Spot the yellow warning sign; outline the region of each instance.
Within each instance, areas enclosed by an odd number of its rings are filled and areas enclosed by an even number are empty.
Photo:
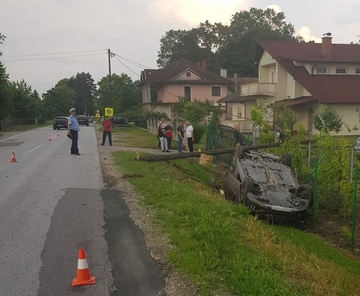
[[[105,116],[112,117],[113,115],[113,108],[105,108]]]

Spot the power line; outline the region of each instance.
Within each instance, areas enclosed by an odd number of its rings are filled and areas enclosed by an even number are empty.
[[[135,74],[140,77],[140,75],[134,71],[124,63],[116,56],[115,57],[116,59],[128,69]],[[172,93],[168,91],[163,90],[164,92],[174,96],[177,98],[179,97],[179,96]],[[150,85],[151,85],[158,89],[160,89],[162,88],[158,86],[150,82],[149,81]]]
[[[124,63],[115,55],[115,58],[129,70],[135,74],[136,75],[140,77],[140,75],[134,71]]]
[[[67,54],[82,53],[89,52],[100,51],[104,51],[107,49],[99,49],[95,50],[91,50],[75,51],[66,52],[48,53],[31,54],[25,55],[7,55],[2,57],[10,57],[14,58],[19,57],[23,57],[40,56],[45,56],[54,55]]]
[[[58,57],[36,58],[21,59],[5,60],[3,61],[7,63],[11,62],[26,61],[49,60],[58,59],[64,59],[78,57],[90,56],[102,54],[104,53],[94,53],[92,54],[74,55]]]
[[[149,68],[147,69],[151,68],[146,66],[131,60],[121,56],[115,53],[112,53],[116,56],[134,65],[135,66],[136,66],[143,69],[145,68]]]

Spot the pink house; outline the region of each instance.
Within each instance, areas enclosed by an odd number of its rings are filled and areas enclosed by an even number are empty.
[[[206,62],[195,64],[190,62],[182,58],[181,58],[170,65],[162,69],[146,69],[141,72],[141,78],[139,86],[142,88],[142,99],[145,108],[150,111],[159,111],[168,114],[168,117],[171,117],[171,104],[179,101],[182,97],[189,101],[203,101],[208,100],[215,103],[219,100],[227,95],[228,85],[232,84],[232,81],[206,69]]]

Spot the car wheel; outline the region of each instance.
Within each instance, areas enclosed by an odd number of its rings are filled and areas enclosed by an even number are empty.
[[[250,177],[246,177],[243,181],[241,185],[240,196],[240,202],[244,204],[245,203],[247,199],[247,195],[248,193],[252,193],[254,188],[254,180]]]
[[[299,186],[296,192],[296,196],[298,196],[301,198],[299,199],[305,200],[309,202],[309,207],[312,207],[313,205],[313,190],[312,186],[308,185],[309,184],[305,184]]]
[[[286,153],[285,155],[284,153],[283,160],[283,164],[289,167],[291,167],[292,162],[292,158],[291,154]]]
[[[89,124],[86,124],[86,126],[89,126]]]

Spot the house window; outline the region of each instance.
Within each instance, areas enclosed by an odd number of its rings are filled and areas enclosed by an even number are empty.
[[[212,96],[221,96],[220,87],[221,86],[212,86]]]
[[[185,86],[184,89],[184,97],[186,101],[191,101],[191,87],[189,86]]]
[[[242,107],[237,107],[236,109],[237,119],[241,119],[243,117],[242,114]]]
[[[336,68],[336,74],[347,74],[347,68]]]
[[[328,72],[328,68],[321,67],[317,67],[319,68],[316,68],[316,73],[319,74],[327,74]]]
[[[186,72],[186,77],[191,77],[191,73],[190,72]]]
[[[355,74],[360,75],[360,68],[356,68],[355,73]]]

